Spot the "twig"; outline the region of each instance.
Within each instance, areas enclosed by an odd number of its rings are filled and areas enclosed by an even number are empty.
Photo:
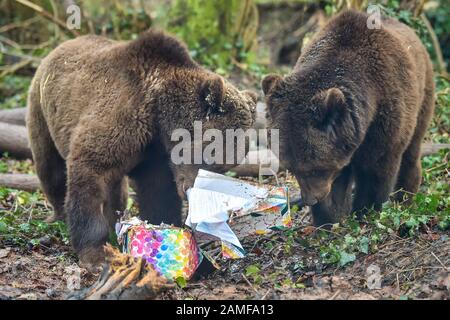
[[[30,55],[20,54],[13,53],[5,51],[0,51],[2,54],[11,56],[21,58],[27,60],[31,60],[36,62],[40,62],[41,60],[40,58],[31,56]]]
[[[435,253],[431,251],[431,255],[433,255],[433,256],[441,265],[446,271],[450,271],[448,267],[443,264],[441,260],[437,257]]]
[[[18,70],[26,66],[32,62],[34,60],[29,59],[27,60],[23,60],[6,68],[0,68],[0,70],[4,70],[0,73],[0,79],[9,74],[14,73]]]
[[[439,41],[429,21],[426,17],[425,14],[421,13],[420,17],[424,24],[431,38],[432,43],[436,56],[438,64],[438,70],[440,73],[447,74],[445,66],[445,64],[442,52],[439,42]]]
[[[397,290],[400,291],[400,285],[399,274],[397,271],[396,276]],[[405,271],[400,271],[403,272]]]
[[[271,290],[272,289],[268,289],[266,293],[261,297],[261,300],[265,300],[265,299]]]
[[[341,293],[341,289],[338,289],[333,296],[329,298],[329,300],[333,300]]]
[[[53,22],[64,29],[71,33],[74,36],[80,36],[80,33],[77,31],[68,29],[66,24],[62,21],[56,18],[51,14],[42,8],[42,7],[27,0],[14,0],[17,2],[35,11],[47,19]]]
[[[21,50],[21,46],[16,42],[6,37],[0,35],[0,41],[1,41],[10,46],[16,49]]]
[[[242,276],[247,283],[252,289],[256,293],[258,294],[259,293],[254,287],[250,281],[248,279],[242,272],[241,274]]]
[[[0,27],[0,33],[3,33],[16,28],[22,27],[22,28],[34,23],[34,22],[38,21],[41,17],[39,16],[35,16],[26,20],[17,22],[11,23],[7,25]]]

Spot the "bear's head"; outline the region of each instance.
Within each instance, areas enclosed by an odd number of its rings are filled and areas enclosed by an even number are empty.
[[[243,145],[238,143],[238,139],[227,139],[227,133],[239,131],[244,131],[251,128],[255,120],[257,95],[251,91],[245,90],[241,91],[220,76],[200,68],[178,70],[166,83],[167,93],[160,96],[159,103],[159,127],[161,138],[170,157],[170,164],[180,196],[192,185],[200,168],[216,172],[225,172],[240,163],[248,150],[248,141]],[[246,150],[236,150],[237,148]]]
[[[280,163],[295,175],[300,185],[303,201],[308,205],[313,205],[322,200],[329,194],[333,182],[337,177],[342,169],[349,164],[354,152],[362,140],[360,117],[354,112],[352,95],[345,88],[327,84],[326,81],[313,82],[309,76],[301,77],[290,75],[284,78],[277,75],[269,75],[263,80],[262,85],[267,105],[269,128],[280,130]]]

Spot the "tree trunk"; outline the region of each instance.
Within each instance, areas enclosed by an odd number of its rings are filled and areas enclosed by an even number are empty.
[[[0,155],[5,152],[8,152],[9,155],[15,158],[22,159],[32,158],[31,150],[28,146],[28,136],[26,127],[22,126],[5,123],[0,123]]]

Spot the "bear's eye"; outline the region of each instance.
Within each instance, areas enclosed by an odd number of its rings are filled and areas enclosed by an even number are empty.
[[[316,176],[314,177],[320,176],[322,171],[318,170],[312,170],[310,173],[311,176]]]
[[[324,177],[328,175],[329,173],[329,171],[324,169],[320,169],[316,170],[313,170],[309,171],[309,176],[312,177]]]

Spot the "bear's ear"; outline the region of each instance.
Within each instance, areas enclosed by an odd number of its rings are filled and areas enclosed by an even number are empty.
[[[250,97],[253,102],[254,103],[256,104],[257,103],[258,95],[254,92],[250,90],[244,90],[243,92],[249,97]]]
[[[280,82],[281,82],[282,78],[280,75],[274,74],[269,74],[263,79],[262,84],[262,88],[265,95],[266,95],[272,91],[275,86]]]
[[[345,97],[343,93],[339,88],[334,87],[327,90],[325,100],[325,105],[329,108],[333,107],[341,108],[345,107]]]
[[[328,130],[330,127],[334,126],[336,120],[346,112],[346,101],[345,97],[343,93],[339,88],[333,87],[320,94],[322,102],[320,103],[321,107],[320,113],[318,116],[321,125]]]
[[[209,112],[223,113],[224,111],[223,106],[222,106],[225,94],[225,86],[224,82],[222,78],[218,76],[214,76],[205,80],[201,85],[200,92],[200,98],[202,103]]]

